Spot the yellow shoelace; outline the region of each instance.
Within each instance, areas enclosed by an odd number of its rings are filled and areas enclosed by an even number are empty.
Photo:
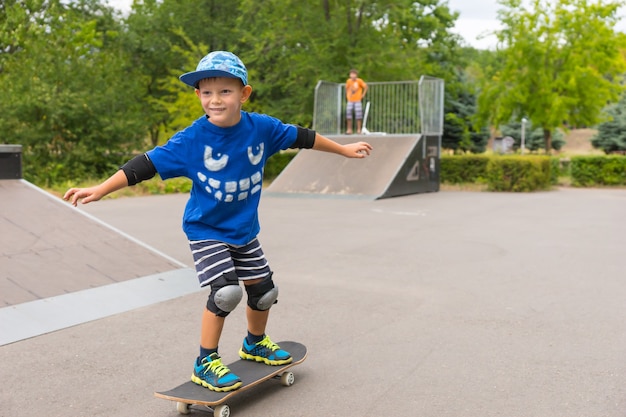
[[[260,343],[259,341],[259,345],[266,347],[272,350],[273,351],[279,350],[280,348],[277,344],[273,343],[267,335]]]
[[[207,368],[209,369],[219,377],[221,377],[226,374],[230,372],[230,369],[221,362],[221,359],[216,359],[210,362],[209,361]]]

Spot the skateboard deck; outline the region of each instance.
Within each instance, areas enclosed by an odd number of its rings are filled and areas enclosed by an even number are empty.
[[[304,345],[296,342],[284,341],[276,344],[291,354],[293,361],[287,365],[270,366],[263,363],[245,360],[238,360],[227,365],[231,371],[240,377],[242,381],[242,386],[236,390],[225,392],[212,391],[194,383],[190,380],[168,391],[154,392],[156,397],[177,402],[177,410],[182,414],[189,414],[191,405],[205,406],[213,410],[216,417],[230,417],[230,409],[226,402],[233,397],[252,388],[266,380],[274,378],[280,378],[283,385],[288,386],[292,385],[295,379],[293,373],[288,369],[306,360],[307,350]]]

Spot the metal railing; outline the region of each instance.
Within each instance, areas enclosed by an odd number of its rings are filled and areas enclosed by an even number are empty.
[[[318,81],[315,90],[314,115],[313,120],[313,129],[322,134],[340,134],[342,123],[342,110],[345,108],[343,103],[345,95],[342,94],[342,85],[340,84],[324,81]]]
[[[378,82],[368,83],[368,91],[363,103],[364,111],[364,132],[383,134],[409,134],[424,133],[441,135],[443,124],[443,80],[431,77],[424,76],[418,81]],[[326,81],[319,81],[315,90],[313,128],[322,134],[340,134],[344,132],[346,120],[345,114],[346,110],[345,85]]]
[[[443,135],[444,93],[444,80],[428,76],[421,76],[419,83],[419,106],[421,122],[421,134],[439,136]]]

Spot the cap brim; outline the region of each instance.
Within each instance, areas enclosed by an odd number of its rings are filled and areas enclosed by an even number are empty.
[[[215,70],[205,70],[201,71],[196,71],[183,74],[179,78],[182,82],[192,87],[196,88],[199,81],[206,78],[217,77],[222,77],[240,79],[240,78],[232,74],[225,71]]]

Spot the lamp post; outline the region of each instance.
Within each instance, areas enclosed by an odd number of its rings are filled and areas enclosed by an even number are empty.
[[[521,153],[523,156],[525,149],[525,129],[526,123],[529,121],[525,118],[522,118],[521,123]]]

